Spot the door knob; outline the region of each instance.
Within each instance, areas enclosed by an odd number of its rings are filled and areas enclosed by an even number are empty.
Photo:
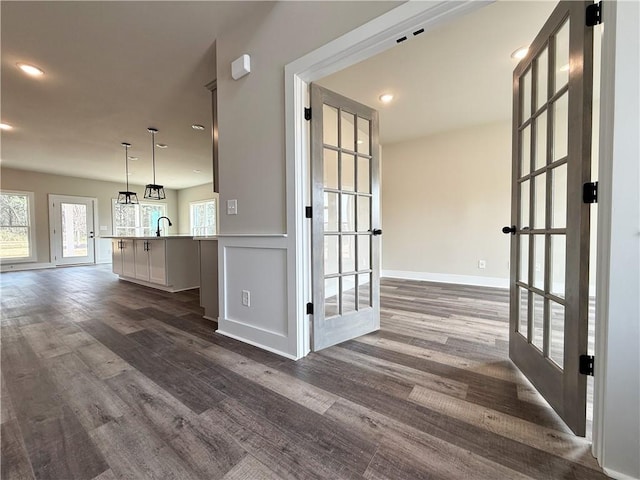
[[[380,229],[373,229],[372,231],[372,235],[377,236],[382,234],[382,230]]]
[[[515,235],[516,231],[516,226],[514,225],[510,226],[506,226],[502,228],[502,232],[505,234],[507,234],[512,233],[510,234]]]

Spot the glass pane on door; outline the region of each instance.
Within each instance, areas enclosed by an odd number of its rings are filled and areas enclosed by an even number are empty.
[[[533,329],[531,341],[533,345],[537,347],[541,351],[543,350],[544,338],[544,306],[545,298],[539,295],[534,293],[532,294],[533,302],[532,309],[533,325]]]
[[[324,187],[331,189],[338,189],[338,151],[326,148],[324,150]]]
[[[355,159],[354,155],[342,153],[341,172],[341,186],[342,190],[349,191],[355,191]]]
[[[366,155],[370,155],[370,121],[359,116],[357,120],[358,128],[357,151],[362,154]]]
[[[362,310],[371,307],[371,274],[369,273],[367,274],[362,274],[358,275],[358,310]]]
[[[567,165],[564,164],[552,169],[551,173],[552,177],[551,208],[552,212],[551,219],[551,228],[566,228],[567,212]]]
[[[341,135],[341,148],[351,151],[355,151],[355,115],[348,112],[342,111],[341,114],[341,129],[340,127]]]
[[[356,275],[342,276],[342,315],[347,314],[356,311]]]
[[[330,318],[339,314],[339,278],[335,277],[336,278],[330,278],[325,280],[325,284],[324,288],[325,296],[324,302],[325,308],[324,314],[326,318]]]
[[[87,206],[83,204],[61,203],[62,229],[62,252],[63,258],[84,257],[88,256],[88,239],[87,216]]]
[[[553,103],[553,161],[555,161],[563,158],[567,155],[568,139],[568,94],[565,93]]]
[[[537,170],[546,165],[547,127],[547,110],[545,110],[535,119],[535,134],[536,138],[535,151],[535,157],[534,168]]]
[[[550,308],[549,306],[550,320],[549,331],[550,335],[549,344],[549,358],[561,368],[563,367],[564,353],[564,347],[565,307],[558,303],[549,300]]]
[[[548,90],[547,88],[548,84],[548,51],[546,47],[537,59],[537,85],[536,83],[537,94],[536,109],[542,107],[547,100]]]
[[[569,50],[569,20],[567,20],[555,36],[555,87],[554,92],[556,92],[568,83],[570,67]]]
[[[528,340],[528,322],[529,314],[528,310],[529,300],[529,292],[526,288],[518,287],[518,299],[519,303],[518,316],[518,332],[524,337]]]

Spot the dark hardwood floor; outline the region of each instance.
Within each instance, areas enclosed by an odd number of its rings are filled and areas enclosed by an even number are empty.
[[[119,281],[104,265],[2,274],[1,479],[220,479],[235,480],[291,478],[444,479],[606,479],[590,454],[590,443],[571,434],[507,359],[507,297],[504,291],[393,280],[382,281],[382,330],[293,362],[214,333],[215,324],[201,318],[197,291],[169,294]]]

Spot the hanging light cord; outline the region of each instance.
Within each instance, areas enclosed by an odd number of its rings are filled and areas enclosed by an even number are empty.
[[[128,151],[129,145],[127,144],[125,144],[125,156],[126,176],[126,188],[127,192],[129,192],[129,188],[128,177],[129,177],[128,170]]]
[[[157,133],[153,130],[151,130],[152,136],[152,154],[153,174],[153,183],[155,186],[156,182],[156,178],[155,159],[155,133]]]

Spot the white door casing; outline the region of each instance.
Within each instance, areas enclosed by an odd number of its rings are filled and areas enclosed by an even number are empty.
[[[69,265],[95,263],[95,242],[97,199],[88,197],[68,196],[49,194],[49,215],[51,259],[55,265]]]

